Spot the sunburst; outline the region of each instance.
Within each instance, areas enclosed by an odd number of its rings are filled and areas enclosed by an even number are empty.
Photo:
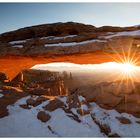
[[[137,70],[139,63],[140,58],[137,52],[138,52],[138,48],[134,49],[136,50],[132,49],[132,45],[130,46],[129,46],[127,51],[124,51],[123,47],[121,52],[117,52],[116,50],[112,48],[114,55],[115,53],[117,57],[113,57],[110,55],[108,56],[111,56],[115,62],[119,63],[120,64],[119,66],[121,70],[121,74],[119,75],[120,83],[119,81],[118,91],[118,95],[120,91],[120,88],[125,82],[126,86],[126,90],[125,88],[126,92],[124,93],[125,101],[125,109],[127,112],[127,96],[128,96],[127,92],[129,89],[131,84],[131,86],[134,92],[136,91],[135,82],[135,80],[137,76],[137,72],[138,72]]]

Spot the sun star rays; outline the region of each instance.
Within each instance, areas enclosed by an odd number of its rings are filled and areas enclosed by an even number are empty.
[[[120,74],[118,75],[118,79],[120,79],[119,81],[118,88],[116,92],[118,93],[116,94],[120,94],[122,92],[121,89],[122,87],[125,88],[124,98],[126,112],[127,110],[127,98],[129,91],[130,93],[130,88],[132,93],[135,92],[137,92],[135,84],[136,81],[134,80],[137,78],[138,74],[138,66],[136,65],[139,65],[140,56],[138,54],[138,48],[132,48],[132,44],[131,43],[129,47],[128,45],[128,49],[124,51],[123,47],[119,52],[113,48],[111,48],[113,53],[116,54],[117,57],[112,57],[112,55],[108,54],[106,54],[111,56],[114,61],[120,64],[120,69],[122,70]]]

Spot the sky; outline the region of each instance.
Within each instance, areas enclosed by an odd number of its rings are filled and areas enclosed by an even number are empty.
[[[1,33],[18,29],[24,27],[41,24],[51,23],[58,22],[66,22],[70,21],[83,23],[87,24],[91,24],[98,27],[101,26],[107,25],[116,26],[126,26],[139,25],[140,23],[140,3],[0,3],[0,33]]]

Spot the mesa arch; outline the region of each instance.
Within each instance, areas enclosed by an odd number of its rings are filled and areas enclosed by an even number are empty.
[[[105,52],[101,52],[97,51],[98,52],[82,54],[63,55],[57,56],[53,55],[49,56],[51,55],[31,56],[11,56],[13,55],[1,56],[0,59],[0,72],[4,72],[9,78],[11,80],[21,71],[24,69],[28,69],[37,64],[44,64],[54,62],[70,62],[80,64],[96,64],[113,61],[118,58],[118,55],[116,54],[106,54]]]

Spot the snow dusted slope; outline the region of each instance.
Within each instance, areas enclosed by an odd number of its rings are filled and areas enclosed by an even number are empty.
[[[52,134],[51,134],[48,129],[46,125],[40,122],[36,119],[37,109],[39,109],[39,107],[31,110],[26,110],[19,107],[19,105],[25,102],[29,97],[26,97],[20,100],[12,106],[10,106],[8,107],[10,114],[10,115],[0,120],[0,136],[2,137],[6,136],[5,137],[19,136],[18,137],[26,136],[30,137],[31,136],[45,136],[47,135],[48,137],[52,136],[56,136]]]
[[[140,36],[140,30],[135,30],[137,31],[126,31],[114,33],[114,35],[112,32],[112,35],[108,35],[104,38],[107,39],[120,36]]]
[[[97,104],[93,103],[92,104],[92,105],[94,109],[92,111],[91,115],[94,120],[95,121],[102,125],[103,126],[108,126],[108,131],[110,130],[109,134],[117,134],[122,137],[140,137],[140,133],[139,135],[140,129],[140,119],[133,116],[133,115],[125,113],[118,113],[117,111],[113,110],[107,110],[100,108]]]
[[[112,52],[112,48],[119,52],[121,52],[122,48],[126,53],[128,50],[128,46],[132,46],[132,50],[133,49],[139,52],[140,38],[140,26],[122,27],[116,27],[108,26],[98,27],[98,28],[92,25],[87,25],[79,23],[69,22],[65,23],[60,23],[46,24],[40,25],[24,28],[18,30],[0,34],[0,45],[2,49],[1,48],[0,56],[7,55],[26,55],[30,56],[35,55],[35,56],[39,55],[60,55],[69,54],[86,53],[99,51]]]
[[[121,114],[114,110],[107,110],[100,108],[97,104],[93,103],[92,103],[88,105],[85,104],[80,107],[83,111],[88,110],[90,112],[85,115],[81,115],[77,112],[78,108],[72,108],[68,111],[64,111],[61,107],[54,110],[46,110],[42,107],[51,103],[48,99],[39,105],[35,107],[34,107],[30,105],[30,109],[24,109],[19,106],[22,104],[26,104],[27,100],[31,98],[37,99],[38,97],[39,96],[33,97],[28,96],[23,98],[18,101],[13,105],[8,107],[8,108],[10,115],[1,119],[0,120],[0,136],[3,137],[10,137],[8,136],[20,137],[24,136],[33,137],[37,136],[42,137],[109,137],[113,136],[120,137],[139,137],[140,135],[139,130],[140,132],[140,119],[133,116],[129,114],[123,113]],[[37,117],[37,113],[41,111],[45,112],[51,116],[49,120],[46,122],[41,122]],[[65,104],[65,107],[68,106],[67,97],[59,97],[58,99]],[[81,104],[86,101],[85,100],[82,96],[78,97],[78,98],[81,103]]]
[[[65,112],[61,109],[58,109],[53,112],[49,113],[51,116],[52,117],[51,120],[46,123],[44,123],[38,120],[36,116],[38,111],[41,110],[43,105],[48,103],[48,101],[45,102],[39,106],[36,107],[31,109],[32,110],[26,110],[19,107],[19,105],[25,103],[26,101],[29,97],[25,97],[17,102],[14,106],[10,106],[8,107],[10,114],[9,116],[2,119],[0,119],[0,136],[20,136],[20,137],[24,136],[28,136],[28,137],[32,136],[49,137],[78,137],[83,136],[81,137],[86,137],[90,136],[91,137],[102,136],[104,135],[100,133],[98,126],[94,126],[93,129],[93,131],[88,125],[82,124],[85,122],[79,123],[77,122],[68,117]],[[48,124],[53,130],[53,134],[48,128]]]

